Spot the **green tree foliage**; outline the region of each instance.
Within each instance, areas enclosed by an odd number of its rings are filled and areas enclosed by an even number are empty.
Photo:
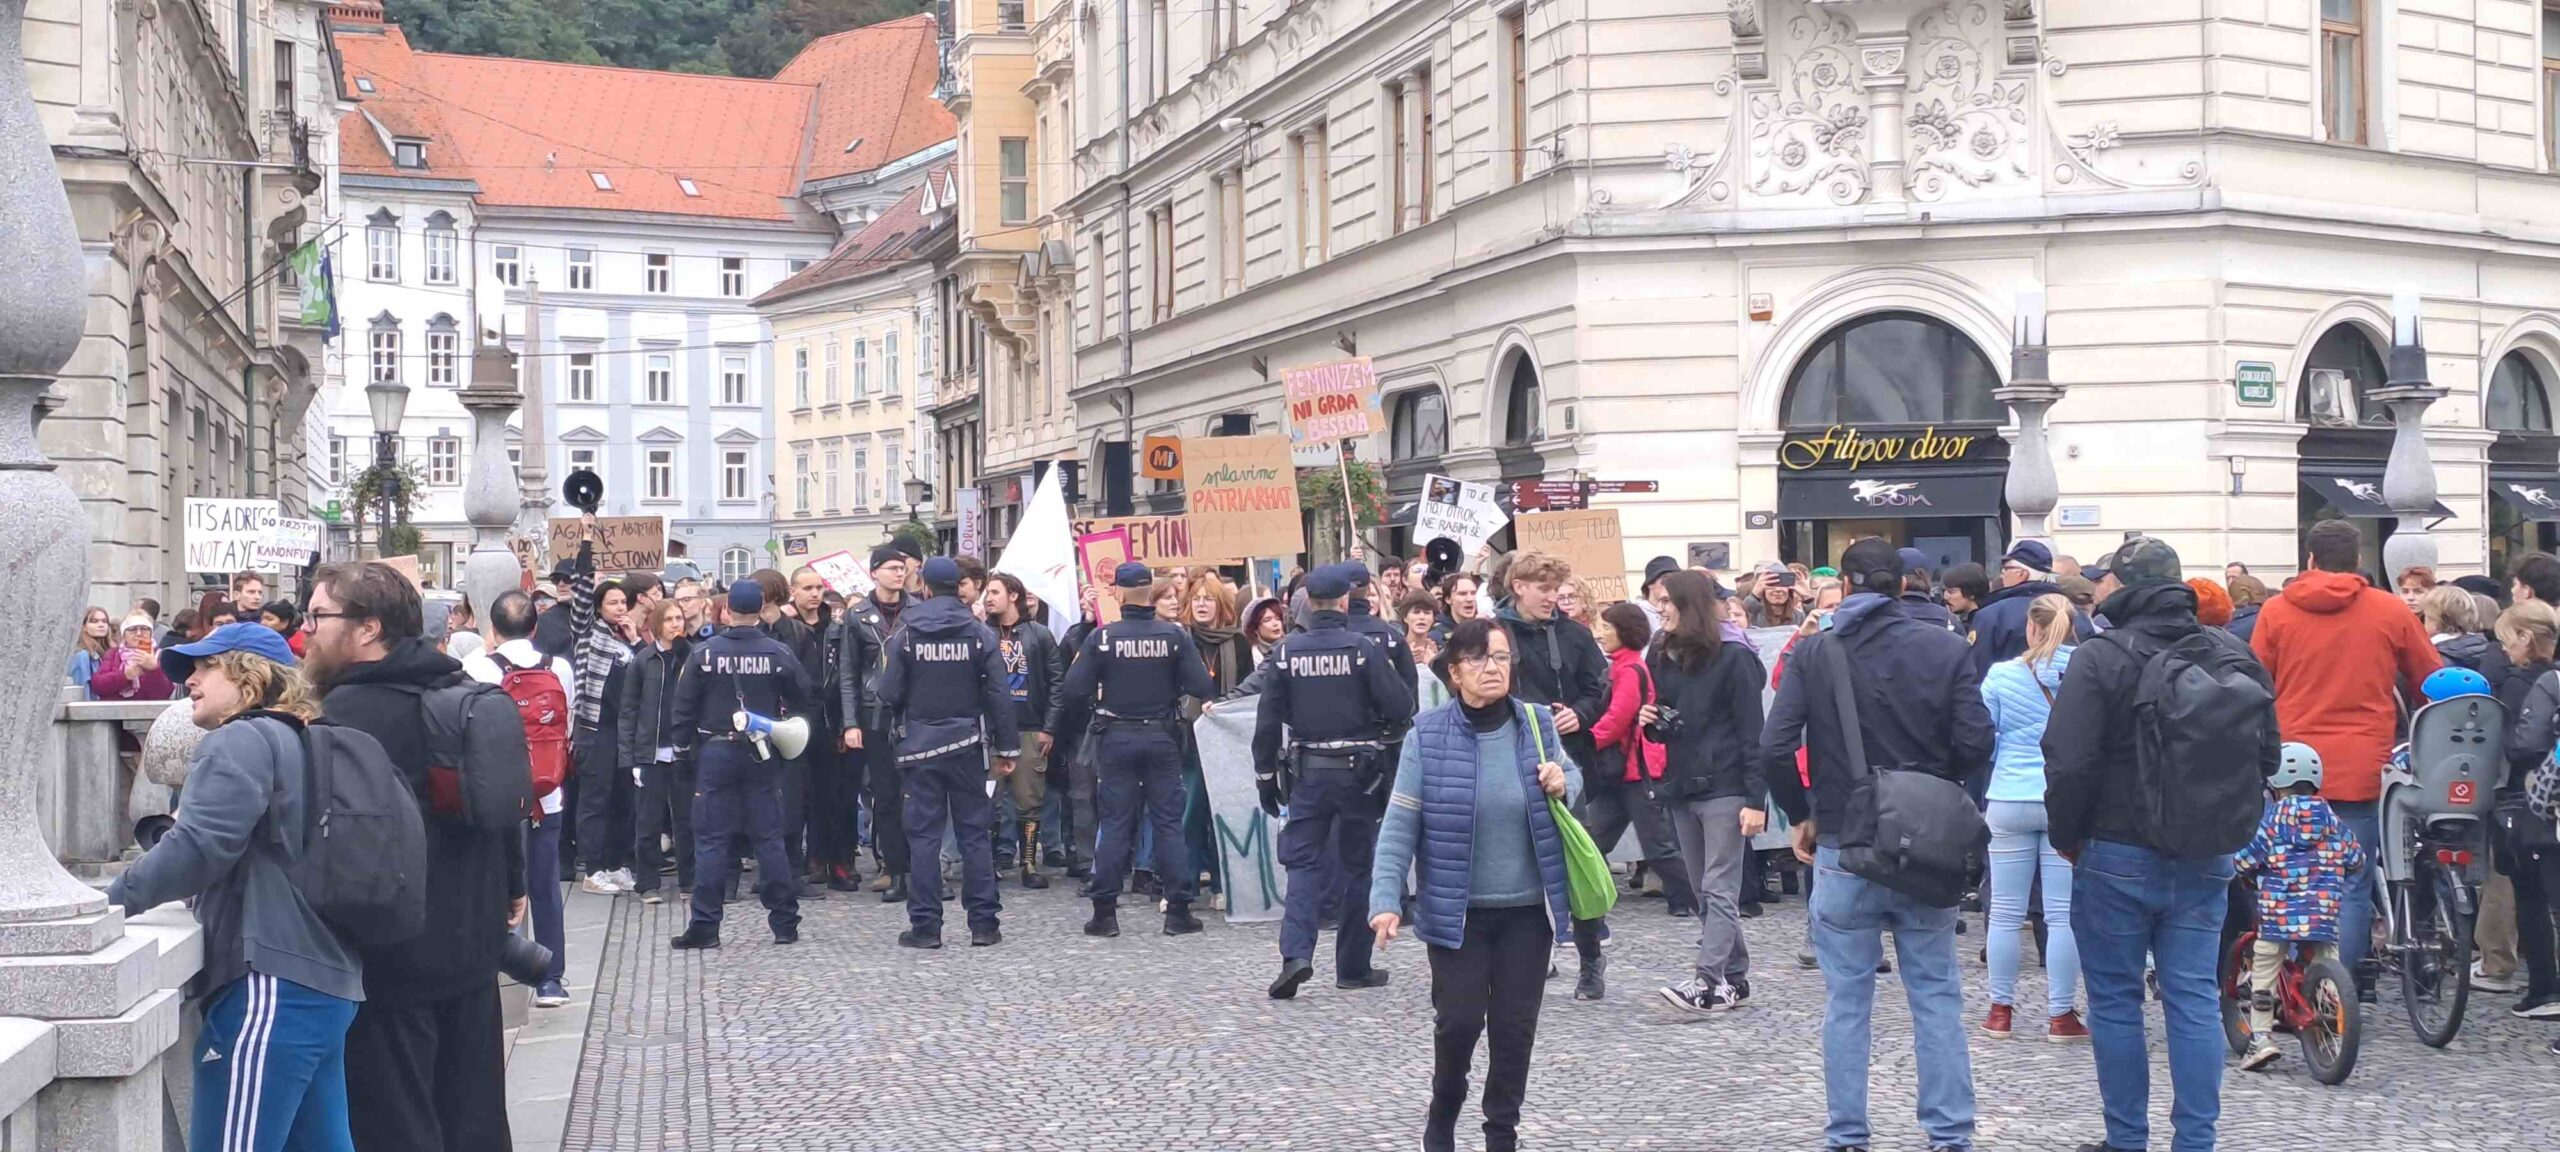
[[[813,38],[926,10],[928,0],[387,0],[387,13],[421,50],[505,56],[661,70],[762,77],[772,75]]]

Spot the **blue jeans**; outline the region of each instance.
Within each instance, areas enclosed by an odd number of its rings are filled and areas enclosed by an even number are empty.
[[[2365,849],[2365,865],[2347,877],[2342,893],[2339,921],[2339,957],[2352,974],[2370,953],[2376,907],[2375,895],[2381,881],[2376,869],[2381,848],[2378,802],[2332,802],[2331,807],[2338,819]],[[2367,979],[2358,972],[2360,985]]]
[[[1995,1005],[2012,1005],[2020,966],[2027,908],[2038,870],[2042,873],[2046,944],[2047,1016],[2059,1016],[2074,1009],[2079,973],[2078,952],[2071,928],[2072,865],[2050,845],[2045,807],[2041,802],[1989,801],[1986,816],[1990,831],[1991,901],[1989,911],[1988,961],[1990,999]]]
[[[526,828],[526,883],[528,914],[535,940],[552,952],[552,961],[545,978],[548,983],[561,983],[565,971],[564,894],[560,874],[560,840],[568,813],[548,814],[541,824]],[[655,880],[654,868],[649,879]]]
[[[1913,1025],[1918,1071],[1917,1116],[1932,1146],[1970,1147],[1975,1129],[1975,1105],[1956,948],[1957,909],[1933,907],[1840,870],[1835,848],[1817,848],[1818,881],[1811,898],[1812,940],[1828,990],[1821,1040],[1829,1118],[1824,1133],[1829,1146],[1863,1146],[1872,1142],[1867,1110],[1873,1004],[1884,929],[1892,929]]]
[[[2085,847],[2073,876],[2074,925],[2088,996],[2087,1025],[2091,1034],[2109,1147],[2134,1152],[2147,1148],[2150,1075],[2143,1015],[2145,956],[2152,958],[2163,1005],[2173,1100],[2174,1152],[2211,1152],[2215,1147],[2226,1048],[2221,1028],[2217,962],[2233,869],[2231,858],[2172,859],[2144,847],[2094,840]]]
[[[191,1146],[199,1152],[353,1152],[345,1071],[345,1041],[358,1005],[276,977],[252,973],[217,990],[203,1005],[204,1022],[195,1056]]]

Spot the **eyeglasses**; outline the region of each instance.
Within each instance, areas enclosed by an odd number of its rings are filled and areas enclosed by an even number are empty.
[[[357,620],[369,618],[367,613],[356,611],[325,611],[316,609],[304,612],[306,618],[312,620],[334,619]]]
[[[1508,652],[1498,654],[1488,652],[1457,657],[1454,662],[1462,669],[1480,670],[1489,666],[1497,666],[1507,667],[1510,661]]]

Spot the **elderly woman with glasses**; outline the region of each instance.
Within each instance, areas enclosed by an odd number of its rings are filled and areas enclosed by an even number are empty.
[[[1513,1149],[1551,948],[1569,922],[1562,839],[1547,798],[1571,799],[1580,786],[1580,772],[1562,747],[1545,710],[1513,700],[1511,636],[1490,619],[1458,621],[1432,665],[1454,688],[1458,698],[1418,716],[1404,747],[1376,851],[1370,896],[1373,928],[1382,947],[1397,935],[1407,873],[1416,879],[1414,932],[1428,946],[1435,1017],[1434,1068],[1423,1145],[1426,1150],[1452,1150],[1476,1040],[1490,1030],[1489,1061],[1483,1103],[1487,1150]]]

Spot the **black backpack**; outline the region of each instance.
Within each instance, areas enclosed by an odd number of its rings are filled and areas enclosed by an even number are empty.
[[[2275,744],[2275,697],[2264,670],[2248,647],[2219,629],[2200,628],[2153,654],[2143,666],[2133,699],[2136,793],[2144,798],[2138,816],[2153,849],[2172,858],[2200,858],[2235,853],[2249,844],[2262,818],[2265,782],[2271,768],[2264,751]]]
[[[530,748],[517,702],[499,686],[465,678],[434,689],[416,685],[393,686],[418,698],[426,737],[428,765],[423,801],[427,813],[487,832],[512,832],[534,815],[534,795]]]
[[[1836,850],[1843,871],[1935,907],[1953,908],[1962,901],[1973,862],[1990,842],[1987,826],[1970,793],[1959,782],[1919,770],[1875,769],[1867,759],[1845,645],[1835,634],[1817,641],[1833,689],[1835,713],[1847,747],[1852,789]]]
[[[380,947],[414,939],[426,925],[427,846],[423,819],[417,799],[399,770],[373,736],[352,728],[316,723],[299,726],[304,765],[305,803],[302,852],[292,867],[292,880],[306,902],[331,927],[356,945]]]

